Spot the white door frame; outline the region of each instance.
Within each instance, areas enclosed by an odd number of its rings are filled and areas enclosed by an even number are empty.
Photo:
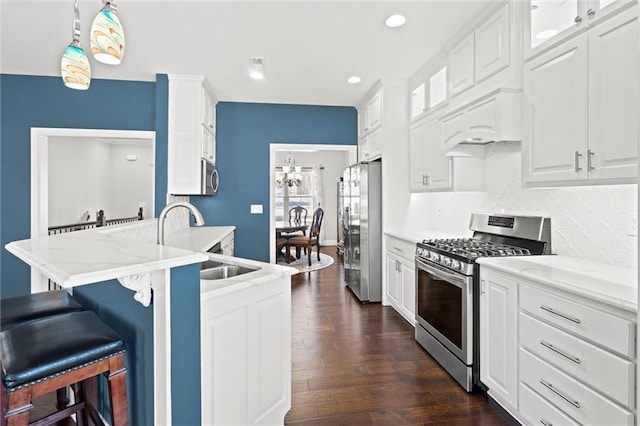
[[[121,139],[147,141],[152,144],[153,155],[155,159],[155,131],[117,130],[89,129],[54,128],[40,128],[32,127],[31,132],[31,225],[31,234],[29,238],[33,239],[48,236],[48,151],[50,138],[55,137],[83,138],[92,139],[96,138],[107,139]],[[43,275],[39,273],[38,269],[31,267],[31,293],[47,290],[48,286],[48,279]],[[154,160],[153,173],[153,186],[152,199],[155,200],[155,162]],[[150,208],[150,212],[153,218],[154,212],[154,204]]]
[[[275,180],[276,152],[285,151],[307,151],[311,150],[318,151],[340,151],[349,153],[350,163],[355,163],[357,160],[357,145],[335,145],[313,144],[300,144],[270,143],[270,157],[269,161],[270,173],[269,177],[270,187],[270,216],[269,220],[270,226],[269,248],[275,247],[275,232],[271,232],[275,229],[275,188],[273,184]],[[276,263],[275,250],[270,248],[270,263]]]

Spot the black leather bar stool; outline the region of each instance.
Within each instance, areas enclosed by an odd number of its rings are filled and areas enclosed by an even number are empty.
[[[88,425],[90,417],[96,425],[101,423],[95,413],[96,407],[86,398],[86,384],[103,373],[108,380],[111,422],[112,426],[128,425],[128,414],[126,388],[125,345],[115,332],[90,311],[79,311],[50,317],[13,326],[0,332],[0,361],[2,369],[1,405],[2,411],[2,426],[19,426],[28,425],[32,399],[54,391],[62,387],[74,385],[75,393],[75,404],[35,422],[39,425],[52,424],[77,412],[78,425]]]
[[[22,296],[0,300],[0,331],[19,324],[38,320],[55,315],[84,310],[83,308],[66,290],[57,290],[30,294]],[[56,405],[58,409],[66,408],[69,403],[69,395],[66,387],[57,390]]]
[[[71,296],[64,290],[57,290],[30,294],[22,296],[0,300],[0,330],[4,330],[15,325],[38,320],[47,317],[71,312],[82,311],[83,307]]]

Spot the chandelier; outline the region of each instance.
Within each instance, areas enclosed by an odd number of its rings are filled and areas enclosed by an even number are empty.
[[[300,186],[302,183],[302,174],[301,176],[302,167],[298,166],[295,166],[295,161],[291,154],[288,154],[285,160],[285,163],[282,168],[282,173],[276,175],[276,186],[281,187],[287,186],[290,188],[294,186]]]

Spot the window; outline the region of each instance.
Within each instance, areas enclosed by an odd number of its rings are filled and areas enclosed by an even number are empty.
[[[303,167],[300,173],[295,173],[301,178],[301,182],[299,186],[294,184],[290,186],[287,184],[280,186],[276,184],[275,189],[275,221],[288,221],[289,209],[296,206],[300,206],[306,208],[309,215],[311,215],[318,204],[315,195],[315,175],[312,168],[308,167]],[[276,167],[276,178],[280,177],[284,175],[282,167]],[[310,216],[308,216],[307,220],[310,220]]]
[[[430,93],[429,91],[430,98],[430,102],[429,106],[433,107],[446,100],[447,94],[447,67],[445,66],[437,72],[430,77],[429,81]]]

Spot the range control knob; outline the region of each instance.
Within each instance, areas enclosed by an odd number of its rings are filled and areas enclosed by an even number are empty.
[[[439,254],[435,253],[432,252],[430,258],[431,260],[435,262],[439,262],[441,258],[441,256]]]
[[[451,265],[452,268],[456,270],[460,270],[462,269],[461,264],[458,260],[452,260]]]
[[[452,259],[448,257],[443,256],[442,262],[446,267],[450,267],[452,263]]]

